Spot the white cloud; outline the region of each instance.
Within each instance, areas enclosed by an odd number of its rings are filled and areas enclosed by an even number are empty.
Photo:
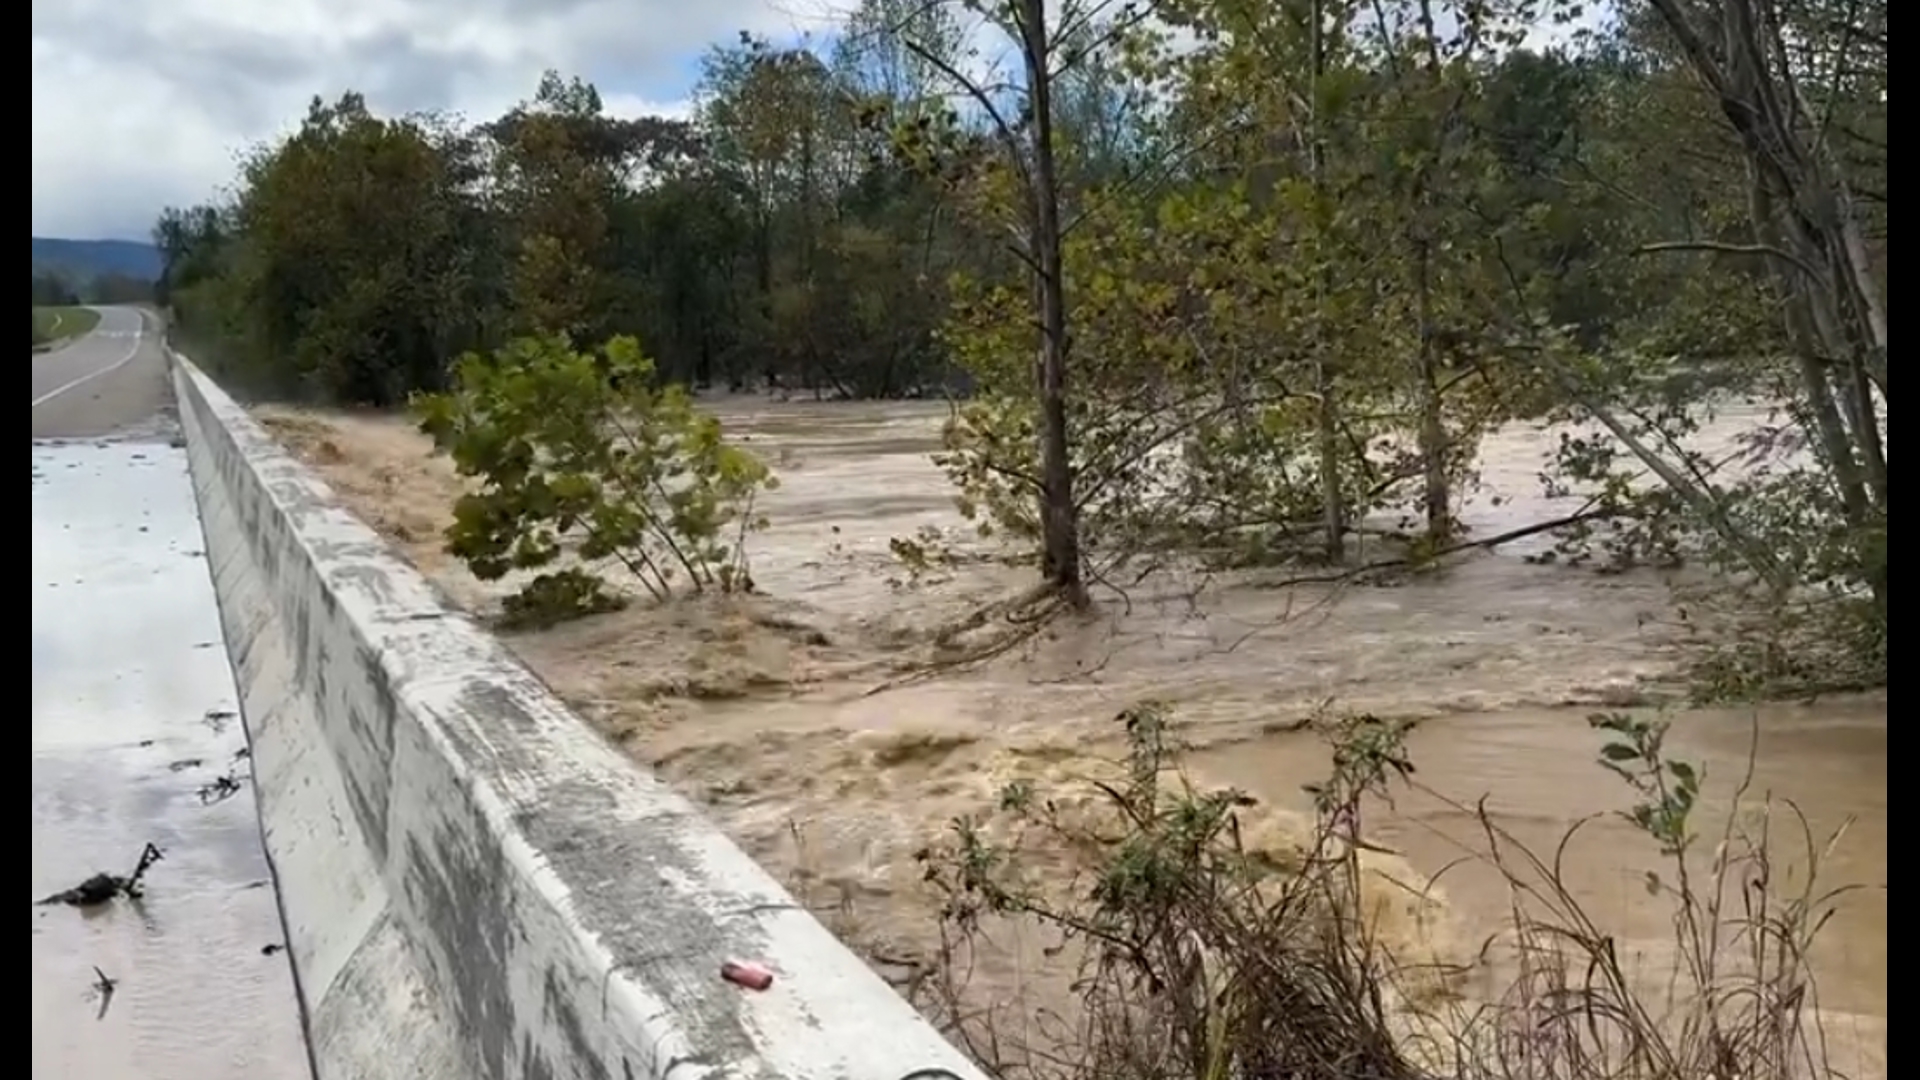
[[[712,43],[731,42],[742,29],[779,38],[828,28],[855,0],[365,0],[33,0],[32,207],[34,235],[143,238],[161,207],[203,201],[232,179],[238,152],[291,129],[312,97],[359,89],[378,110],[439,109],[488,118],[528,96],[547,67],[592,79],[618,115],[684,114],[697,59]],[[1004,57],[992,34],[970,24],[975,70]]]
[[[695,61],[711,43],[731,40],[741,29],[776,35],[818,23],[824,0],[291,0],[125,0],[33,0],[33,234],[76,237],[144,237],[161,207],[203,201],[232,179],[237,153],[296,124],[311,97],[359,89],[379,110],[444,109],[479,118],[494,115],[532,92],[543,69],[552,68],[593,79],[616,114],[684,113]]]

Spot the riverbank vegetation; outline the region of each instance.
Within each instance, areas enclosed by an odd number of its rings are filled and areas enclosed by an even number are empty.
[[[1560,0],[1342,0],[923,3],[863,0],[831,42],[787,46],[748,38],[712,50],[690,119],[610,116],[591,85],[551,74],[524,104],[494,120],[380,115],[357,93],[319,100],[293,136],[248,155],[230,200],[167,212],[155,228],[175,333],[233,388],[262,398],[414,410],[478,488],[456,516],[451,549],[482,577],[560,566],[559,551],[612,557],[632,573],[548,572],[511,613],[537,623],[608,610],[621,595],[753,586],[740,558],[768,472],[698,413],[699,392],[954,399],[939,462],[972,526],[1034,570],[1037,587],[959,628],[1004,631],[964,663],[1176,561],[1208,571],[1286,565],[1298,583],[1429,572],[1460,550],[1501,542],[1463,526],[1481,438],[1506,424],[1560,425],[1540,483],[1576,497],[1545,556],[1600,572],[1705,564],[1677,587],[1684,617],[1702,630],[1694,683],[1718,699],[1885,684],[1887,639],[1886,12],[1884,3],[1651,0],[1615,5],[1607,22]],[[946,895],[952,976],[983,926],[1011,917],[1071,932],[1086,976],[1084,1012],[1044,1051],[979,1042],[998,1027],[948,995],[949,1021],[1001,1075],[1232,1080],[1286,1076],[1791,1077],[1818,1063],[1803,950],[1826,900],[1768,891],[1772,809],[1736,815],[1709,855],[1689,822],[1698,779],[1642,720],[1602,718],[1599,755],[1636,791],[1633,819],[1673,861],[1647,888],[1672,904],[1687,1003],[1659,1016],[1558,877],[1557,856],[1515,848],[1476,807],[1461,807],[1516,896],[1509,986],[1456,1009],[1400,992],[1405,965],[1375,948],[1364,922],[1361,811],[1407,772],[1391,723],[1340,723],[1334,780],[1316,793],[1314,835],[1250,858],[1235,793],[1185,786],[1152,711],[1128,713],[1129,761],[1094,790],[1106,809],[1065,821],[1049,799],[1009,788],[998,833],[971,819],[925,853],[928,877]],[[1090,860],[1085,888],[1043,896],[1021,889],[1011,835],[1067,845]],[[1713,411],[1734,400],[1778,405],[1772,420],[1724,446],[1695,438]],[[899,538],[910,569],[948,558],[937,537]]]
[[[1396,791],[1417,785],[1399,725],[1363,715],[1330,725],[1334,771],[1312,794],[1313,827],[1283,845],[1249,831],[1245,793],[1197,786],[1182,772],[1179,728],[1166,709],[1148,704],[1119,715],[1130,749],[1114,778],[1065,800],[1014,781],[990,817],[963,820],[919,857],[944,900],[942,977],[921,988],[921,999],[997,1077],[1039,1080],[1253,1080],[1275,1076],[1307,1080],[1642,1080],[1736,1076],[1778,1080],[1835,1076],[1808,950],[1846,892],[1821,885],[1820,863],[1841,835],[1817,836],[1793,807],[1758,797],[1740,782],[1724,826],[1704,830],[1696,812],[1701,780],[1694,766],[1665,752],[1665,723],[1621,714],[1595,714],[1597,760],[1632,791],[1626,817],[1663,859],[1645,882],[1654,903],[1671,912],[1675,949],[1670,968],[1650,977],[1578,900],[1565,863],[1586,821],[1572,827],[1557,851],[1533,851],[1497,824],[1485,805],[1453,804],[1479,831],[1461,858],[1490,865],[1507,883],[1512,905],[1509,929],[1465,957],[1416,948],[1382,928],[1383,891],[1445,887],[1387,879],[1373,865],[1362,822]],[[1035,1025],[1023,1002],[981,1002],[965,993],[970,961],[1013,923],[1039,929],[1051,954],[1075,965],[1076,1002]],[[1037,883],[1022,860],[1050,846],[1080,853],[1080,876]],[[1473,992],[1464,973],[1482,965],[1497,971],[1492,991]],[[1797,872],[1775,874],[1789,849]]]
[[[1601,29],[1576,5],[1333,2],[1073,6],[1046,22],[1019,3],[972,9],[868,0],[829,45],[784,47],[749,38],[711,51],[691,119],[609,117],[591,86],[553,74],[523,106],[479,125],[439,116],[378,116],[357,93],[316,103],[294,136],[251,153],[231,199],[162,216],[163,291],[181,333],[232,382],[258,393],[379,406],[450,387],[462,355],[549,333],[589,346],[632,334],[665,382],[831,395],[960,394],[943,464],[980,528],[1033,544],[1051,603],[1076,606],[1146,552],[1183,549],[1219,563],[1347,560],[1356,529],[1399,533],[1414,565],[1468,542],[1458,518],[1482,434],[1503,422],[1578,421],[1542,480],[1588,496],[1560,525],[1563,558],[1604,568],[1704,558],[1730,574],[1691,612],[1739,647],[1708,662],[1719,693],[1871,683],[1883,675],[1886,636],[1885,35],[1881,6],[1629,4]],[[1777,421],[1729,447],[1689,444],[1702,418],[1732,395],[1781,403]],[[1751,596],[1723,603],[1730,579]]]

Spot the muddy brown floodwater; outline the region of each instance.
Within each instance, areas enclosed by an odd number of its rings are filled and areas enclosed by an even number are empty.
[[[1175,705],[1202,779],[1244,788],[1287,818],[1307,809],[1299,786],[1325,773],[1325,744],[1295,722],[1330,708],[1421,719],[1410,744],[1424,787],[1466,803],[1486,794],[1495,820],[1517,838],[1547,851],[1577,819],[1627,805],[1622,784],[1595,764],[1598,740],[1585,721],[1597,708],[1644,707],[1672,688],[1678,642],[1667,581],[1648,571],[1607,576],[1524,560],[1546,542],[1518,543],[1393,587],[1263,588],[1258,575],[1155,583],[984,667],[869,694],[931,630],[1030,583],[1024,572],[973,561],[938,579],[906,584],[887,542],[932,526],[966,546],[946,483],[929,460],[945,409],[929,404],[780,403],[734,398],[713,404],[729,430],[777,467],[783,486],[761,502],[773,526],[752,541],[753,575],[766,596],[750,604],[685,603],[625,612],[508,640],[536,671],[636,757],[706,804],[729,832],[884,968],[929,955],[932,911],[911,854],[958,815],[981,811],[1013,776],[1061,776],[1074,759],[1117,751],[1115,712],[1147,697]],[[1794,800],[1817,832],[1852,823],[1822,872],[1826,886],[1857,885],[1815,947],[1823,1016],[1835,1059],[1853,1076],[1884,1076],[1886,992],[1886,698],[1881,694],[1741,710],[1675,711],[1672,742],[1706,766],[1709,803],[1722,807],[1753,759],[1751,795]],[[398,418],[262,411],[261,418],[458,601],[485,612],[502,590],[476,581],[436,547],[458,480]],[[1573,848],[1569,884],[1642,974],[1673,965],[1669,905],[1648,895],[1651,843],[1610,815],[1587,826]],[[1507,891],[1484,865],[1448,868],[1475,834],[1473,820],[1440,798],[1414,793],[1368,821],[1379,842],[1440,883],[1451,940],[1466,951],[1504,925]],[[1536,477],[1558,433],[1521,427],[1487,439],[1480,467],[1486,485],[1463,514],[1483,536],[1554,517],[1568,509],[1542,497]],[[1009,1001],[1025,995],[1023,960],[983,969],[978,993]],[[1755,410],[1732,410],[1702,437],[1723,443],[1756,422]]]

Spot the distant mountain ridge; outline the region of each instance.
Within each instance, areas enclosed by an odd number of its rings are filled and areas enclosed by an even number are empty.
[[[79,240],[37,237],[33,238],[32,268],[34,273],[56,273],[77,284],[90,281],[104,275],[113,274],[148,282],[158,281],[163,266],[160,251],[151,243],[122,240]]]

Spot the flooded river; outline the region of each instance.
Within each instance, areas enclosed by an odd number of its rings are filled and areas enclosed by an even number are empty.
[[[1425,789],[1467,804],[1485,795],[1497,824],[1545,851],[1579,818],[1626,807],[1627,789],[1595,762],[1600,740],[1585,721],[1597,708],[1645,707],[1672,686],[1678,642],[1668,583],[1652,571],[1604,576],[1525,560],[1544,540],[1465,557],[1445,571],[1386,587],[1266,588],[1257,576],[1154,582],[983,667],[872,692],[895,674],[902,648],[983,603],[1030,585],[1030,572],[976,562],[934,581],[908,584],[887,543],[929,527],[964,536],[945,483],[929,460],[945,410],[922,404],[780,404],[736,399],[717,406],[730,431],[776,466],[783,486],[762,501],[773,527],[753,541],[753,575],[770,600],[752,609],[690,604],[629,612],[513,639],[514,647],[561,692],[641,760],[706,802],[727,829],[869,955],[912,958],[928,949],[929,906],[910,855],[956,816],[981,811],[1004,781],[1076,755],[1116,750],[1115,712],[1147,697],[1173,704],[1204,780],[1241,787],[1287,814],[1306,810],[1300,786],[1325,774],[1325,744],[1296,722],[1331,709],[1419,719],[1410,747]],[[1821,872],[1826,886],[1856,885],[1814,952],[1830,1039],[1853,1075],[1884,1075],[1886,996],[1886,698],[1867,696],[1761,708],[1673,712],[1674,752],[1707,767],[1708,830],[1753,760],[1749,798],[1792,799],[1817,833],[1852,824]],[[387,419],[265,412],[268,423],[460,601],[483,609],[495,596],[436,549],[456,481],[405,423]],[[1613,816],[1582,830],[1566,875],[1583,906],[1650,971],[1671,963],[1670,906],[1648,895],[1653,843]],[[1377,840],[1440,883],[1462,942],[1497,932],[1507,911],[1505,889],[1485,867],[1447,868],[1476,834],[1472,819],[1434,794],[1412,793],[1369,821]],[[1480,466],[1487,487],[1463,514],[1481,536],[1552,518],[1570,509],[1541,498],[1537,478],[1555,435],[1521,428],[1488,439]],[[1726,440],[1756,418],[1736,412],[1707,436]]]

